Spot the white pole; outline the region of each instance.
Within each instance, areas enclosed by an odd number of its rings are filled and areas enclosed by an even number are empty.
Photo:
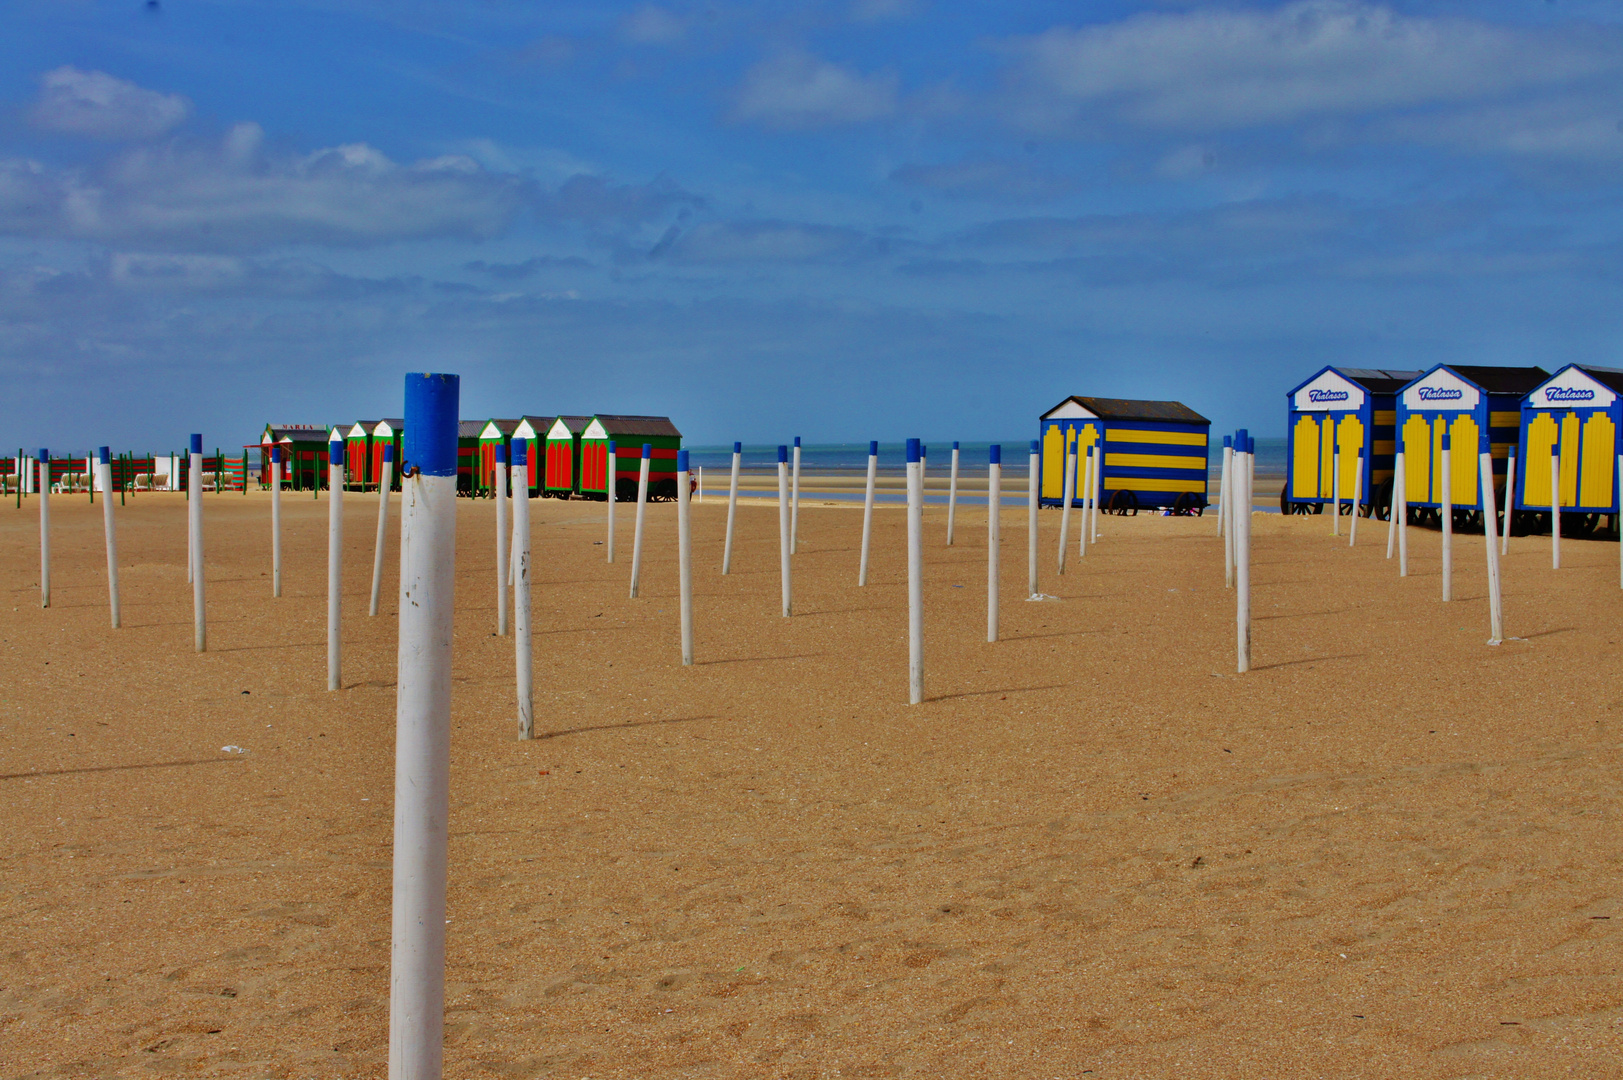
[[[1104,428],[1099,428],[1100,438],[1094,447],[1095,458],[1090,495],[1091,505],[1088,516],[1089,544],[1096,544],[1098,539],[1099,502],[1102,489],[1102,477],[1105,462],[1104,437]]]
[[[416,374],[405,377],[405,460],[411,467],[403,473],[400,595],[397,667],[397,720],[394,813],[390,1031],[390,1080],[435,1080],[442,1076],[449,785],[449,750],[455,554],[457,437],[459,380],[456,375]]]
[[[1339,518],[1340,514],[1340,470],[1339,463],[1340,459],[1339,444],[1335,444],[1333,455],[1332,500],[1331,505],[1333,521],[1332,536],[1340,536]]]
[[[993,444],[989,449],[988,494],[988,606],[987,641],[994,642],[998,641],[999,561],[1001,489],[1001,445]],[[954,455],[956,465],[957,452],[955,448]]]
[[[1386,557],[1389,561],[1393,556],[1395,551],[1399,495],[1399,473],[1402,458],[1401,453],[1395,456],[1395,466],[1389,503],[1388,532],[1386,551]]]
[[[206,633],[202,505],[201,501],[202,441],[200,434],[191,434],[188,477],[189,513],[189,528],[194,608],[194,647],[197,652],[206,652]]]
[[[638,488],[638,497],[634,531],[634,538],[630,590],[630,598],[637,598],[639,594],[640,568],[651,461],[652,444],[643,443]]]
[[[1225,506],[1229,503],[1232,461],[1233,456],[1232,437],[1224,436],[1219,492],[1220,506]],[[1220,512],[1216,515],[1218,536],[1226,536],[1229,531],[1225,526],[1226,513]],[[1232,550],[1230,545],[1225,543],[1225,567],[1227,568],[1232,558]]]
[[[1515,503],[1515,486],[1517,455],[1517,445],[1512,444],[1509,449],[1507,464],[1507,482],[1504,506],[1504,524],[1500,536],[1500,555],[1507,555]]]
[[[870,442],[866,482],[862,537],[859,570],[859,587],[867,584],[876,483],[878,457],[877,440]]]
[[[1235,439],[1238,500],[1234,509],[1234,517],[1230,524],[1234,532],[1235,547],[1237,642],[1237,672],[1247,673],[1251,666],[1251,642],[1250,579],[1249,575],[1251,518],[1250,507],[1250,472],[1251,440],[1243,428]]]
[[[121,620],[114,511],[111,495],[113,485],[110,452],[110,447],[102,446],[97,453],[99,465],[98,470],[104,494],[103,507],[105,541],[108,575],[111,626],[114,630],[120,628]]]
[[[703,466],[696,466],[694,469],[696,477],[696,499],[699,503],[704,501],[704,471]]]
[[[1352,510],[1349,528],[1349,547],[1355,546],[1359,515],[1359,509],[1363,494],[1364,457],[1361,448],[1355,459],[1355,473],[1352,500]]]
[[[1067,448],[1062,486],[1062,509],[1057,564],[1057,573],[1064,574],[1066,550],[1068,544],[1072,503],[1075,491],[1077,459],[1074,450]]]
[[[509,520],[509,511],[507,486],[510,475],[506,460],[506,448],[499,443],[495,447],[495,464],[494,471],[496,510],[496,555],[498,636],[506,636],[509,628],[508,609],[508,589],[511,583],[511,562],[509,546],[511,524]]]
[[[691,527],[689,477],[689,450],[678,450],[677,473],[678,504],[679,592],[682,661],[685,667],[693,665],[693,622],[691,566]]]
[[[735,442],[733,450],[723,561],[721,573],[725,575],[730,573],[730,564],[733,545],[735,520],[741,461],[741,442]]]
[[[1400,450],[1395,457],[1396,478],[1397,520],[1397,540],[1400,578],[1408,576],[1407,489],[1407,479],[1404,453]]]
[[[1085,556],[1088,544],[1089,502],[1088,497],[1092,490],[1092,477],[1095,466],[1094,452],[1090,445],[1084,453],[1079,446],[1078,465],[1080,476],[1079,488],[1081,495],[1081,527],[1078,532],[1078,558]]]
[[[513,529],[512,574],[518,738],[525,740],[533,738],[534,721],[531,604],[531,542],[527,439],[515,438],[512,442],[511,476]]]
[[[1551,466],[1551,541],[1552,569],[1560,569],[1560,550],[1561,532],[1560,509],[1562,502],[1560,490],[1560,446],[1559,439],[1552,445]]]
[[[607,561],[611,563],[615,562],[615,516],[617,477],[616,443],[610,440],[607,450],[606,467],[607,471],[606,488],[607,512]]]
[[[392,486],[394,461],[393,456],[394,447],[392,441],[383,447],[383,457],[381,477],[379,488],[379,507],[375,543],[375,552],[369,610],[369,616],[378,615],[384,559],[390,490]]]
[[[329,443],[329,515],[327,631],[328,691],[335,691],[341,688],[341,584],[343,529],[344,460],[345,446],[342,441],[334,440]]]
[[[270,488],[273,568],[272,573],[273,597],[280,597],[282,592],[281,509],[281,458],[282,448],[275,444],[271,447]],[[374,615],[376,605],[374,601]]]
[[[39,502],[41,607],[49,608],[51,587],[50,576],[50,531],[49,508],[50,482],[50,458],[48,449],[42,447],[39,453],[40,480],[38,484]]]
[[[958,485],[960,454],[960,445],[958,441],[953,441],[950,460],[950,474],[946,540],[947,546],[952,546],[954,542],[955,513]]]
[[[1479,481],[1481,488],[1490,608],[1490,645],[1499,645],[1503,639],[1502,602],[1498,546],[1496,531],[1496,510],[1491,451],[1484,449],[1479,456]],[[1481,445],[1486,448],[1488,444],[1484,437]]]
[[[1233,446],[1233,436],[1224,436],[1224,444],[1219,513],[1220,531],[1224,541],[1224,588],[1233,588],[1235,584],[1235,568],[1234,511],[1238,490],[1236,459],[1240,451]]]
[[[923,463],[919,439],[907,439],[907,529],[908,551],[909,659],[909,704],[919,704],[923,697],[922,560]]]
[[[1028,594],[1031,598],[1039,595],[1038,561],[1039,557],[1038,534],[1040,499],[1039,483],[1041,466],[1039,440],[1030,440],[1028,471]]]
[[[778,502],[780,538],[780,568],[782,617],[790,617],[792,613],[791,544],[791,516],[789,496],[788,457],[788,447],[781,444],[778,448]]]
[[[1441,493],[1442,599],[1446,602],[1452,599],[1452,541],[1453,535],[1452,464],[1451,435],[1446,426],[1442,436],[1441,459]]]
[[[801,437],[795,436],[793,443],[790,536],[789,552],[792,556],[798,550],[798,516],[800,497]]]

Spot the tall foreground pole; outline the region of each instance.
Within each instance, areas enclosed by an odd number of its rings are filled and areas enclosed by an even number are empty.
[[[790,617],[792,613],[791,551],[791,517],[788,472],[788,448],[784,445],[778,445],[777,452],[779,507],[781,601],[783,617]]]
[[[1082,527],[1079,531],[1078,557],[1085,557],[1088,545],[1089,499],[1092,489],[1092,479],[1094,467],[1094,450],[1091,445],[1083,451],[1079,444],[1078,453],[1078,469],[1080,478],[1078,490],[1081,501],[1081,519]]]
[[[273,571],[272,571],[273,597],[280,597],[282,593],[281,508],[281,489],[282,449],[278,444],[271,447],[270,485]]]
[[[639,594],[640,580],[640,569],[651,462],[652,445],[645,443],[642,448],[635,523],[630,589],[630,598],[637,598]]]
[[[449,748],[455,549],[456,469],[459,379],[456,375],[415,374],[405,377],[405,458],[412,468],[403,473],[393,867],[389,1073],[391,1080],[437,1080],[442,1076],[448,825]]]
[[[1442,601],[1452,600],[1452,546],[1453,532],[1452,463],[1451,434],[1446,426],[1442,434],[1441,453],[1441,521]]]
[[[1224,436],[1219,490],[1220,506],[1225,506],[1230,503],[1230,487],[1233,455],[1232,436]],[[1225,536],[1229,531],[1225,526],[1226,513],[1220,512],[1216,515],[1218,536]],[[1230,545],[1225,544],[1225,566],[1232,555]]]
[[[1408,577],[1408,537],[1407,524],[1408,512],[1407,489],[1407,472],[1404,452],[1400,449],[1395,456],[1396,479],[1396,508],[1394,512],[1397,519],[1397,539],[1399,570],[1400,577]]]
[[[1364,459],[1361,447],[1355,459],[1355,471],[1351,507],[1351,513],[1349,527],[1349,547],[1355,546],[1356,542],[1359,515],[1359,507],[1363,497],[1363,490]]]
[[[1030,440],[1028,474],[1028,596],[1035,597],[1039,594],[1038,556],[1038,524],[1040,504],[1039,478],[1040,472],[1040,445],[1038,440]]]
[[[922,557],[923,465],[920,440],[907,439],[906,449],[909,645],[909,704],[920,704],[923,694]]]
[[[1560,491],[1561,453],[1559,434],[1552,447],[1551,464],[1551,496],[1550,500],[1551,520],[1551,547],[1552,569],[1560,569],[1561,515],[1562,496]]]
[[[534,720],[530,572],[531,558],[529,487],[527,462],[529,442],[521,437],[512,440],[511,481],[513,521],[512,579],[514,620],[516,694],[518,717],[518,738],[525,740],[533,738]]]
[[[374,616],[378,614],[387,530],[388,508],[393,478],[394,456],[394,446],[391,442],[384,445],[381,478],[379,488],[379,507],[375,541],[374,563],[368,615]]]
[[[1235,562],[1234,529],[1235,504],[1237,492],[1235,460],[1236,452],[1232,436],[1224,436],[1223,457],[1219,514],[1219,529],[1224,541],[1224,583],[1226,588],[1234,588],[1234,570]]]
[[[606,474],[607,527],[606,545],[607,549],[607,561],[612,564],[615,560],[615,517],[617,474],[617,444],[612,440],[607,443]]]
[[[116,540],[113,505],[111,494],[113,486],[110,447],[104,446],[98,449],[98,469],[104,496],[103,507],[105,542],[107,560],[111,627],[117,630],[121,624]]]
[[[866,481],[862,535],[859,568],[859,587],[867,584],[876,483],[878,456],[878,442],[870,440]]]
[[[959,441],[953,441],[951,450],[946,541],[947,546],[952,546],[954,542],[955,515],[958,486],[960,455],[960,445]]]
[[[1001,483],[1001,446],[993,443],[989,449],[988,486],[988,609],[987,642],[996,642],[998,638],[999,562]]]
[[[691,529],[689,479],[689,450],[678,450],[677,473],[680,634],[683,666],[693,665],[693,641],[691,551]]]
[[[730,564],[733,544],[741,461],[741,442],[734,442],[733,448],[729,489],[729,497],[722,568],[721,572],[725,575],[730,573]]]
[[[328,691],[335,691],[341,688],[341,579],[342,563],[344,472],[345,443],[335,438],[329,444],[329,515],[327,629]]]
[[[1251,475],[1250,461],[1252,442],[1246,430],[1241,428],[1235,439],[1235,462],[1236,486],[1238,498],[1230,524],[1234,533],[1237,636],[1237,672],[1244,674],[1251,669],[1251,593],[1250,589]]]
[[[206,632],[202,504],[201,496],[202,452],[202,436],[194,432],[190,438],[190,447],[188,477],[190,564],[194,606],[194,647],[197,652],[206,652]]]
[[[41,607],[47,609],[50,605],[50,525],[49,512],[50,464],[49,449],[41,448],[39,452],[39,460],[40,480],[38,485],[39,501]]]
[[[796,554],[798,546],[798,514],[800,498],[801,452],[801,437],[796,436],[793,441],[791,499],[790,538],[790,555]]]
[[[1062,508],[1057,563],[1057,573],[1064,574],[1066,549],[1068,544],[1072,506],[1076,488],[1077,456],[1073,448],[1067,447],[1065,457],[1065,469],[1062,485]]]
[[[1481,488],[1490,608],[1490,645],[1503,643],[1502,600],[1498,546],[1496,532],[1497,514],[1493,484],[1493,467],[1488,432],[1483,430],[1479,442],[1479,481]]]
[[[1509,448],[1506,472],[1507,479],[1504,506],[1504,522],[1500,537],[1500,555],[1507,555],[1513,515],[1516,503],[1515,486],[1517,467],[1517,446],[1513,443]],[[1620,544],[1620,552],[1623,552],[1623,544]]]
[[[499,441],[494,448],[494,479],[496,507],[496,556],[498,636],[506,636],[508,632],[508,596],[507,591],[511,581],[511,569],[509,553],[510,525],[507,487],[509,478],[506,449]]]

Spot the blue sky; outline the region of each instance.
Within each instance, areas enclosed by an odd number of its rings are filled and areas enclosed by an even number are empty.
[[[1623,365],[1618,284],[1623,220],[1623,6],[1592,2],[948,4],[893,0],[782,4],[356,3],[14,0],[0,47],[0,432],[10,443],[169,449],[194,429],[225,446],[254,439],[263,422],[337,422],[397,413],[404,370],[460,372],[465,417],[575,411],[669,413],[694,441],[1029,438],[1038,412],[1070,393],[1180,399],[1227,428],[1283,431],[1283,391],[1327,362],[1400,368],[1456,363]]]

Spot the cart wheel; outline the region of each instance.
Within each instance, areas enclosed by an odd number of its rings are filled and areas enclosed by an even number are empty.
[[[1195,516],[1199,511],[1193,507],[1193,497],[1191,493],[1186,492],[1178,495],[1171,509],[1174,516]]]
[[[1123,516],[1136,516],[1138,511],[1138,501],[1135,493],[1127,489],[1119,489],[1112,493],[1107,504],[1107,513]]]
[[[1379,486],[1375,494],[1372,508],[1372,516],[1378,520],[1383,521],[1389,520],[1391,515],[1391,500],[1393,492],[1394,480],[1388,479]]]

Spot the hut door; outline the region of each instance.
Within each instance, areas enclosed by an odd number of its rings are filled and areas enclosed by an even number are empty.
[[[1317,417],[1312,414],[1300,414],[1292,433],[1291,478],[1291,497],[1295,499],[1312,499],[1317,497],[1319,484],[1319,466],[1320,426]]]
[[[1478,503],[1480,429],[1472,415],[1462,413],[1450,424],[1452,466],[1451,501],[1453,506],[1470,506]],[[1438,499],[1442,495],[1439,488]]]
[[[1527,424],[1527,436],[1526,459],[1520,466],[1523,470],[1522,504],[1531,509],[1550,506],[1550,462],[1556,430],[1555,419],[1548,413],[1538,413]]]
[[[1578,480],[1578,467],[1582,456],[1580,419],[1574,411],[1568,411],[1561,418],[1561,504],[1565,506],[1577,506]]]
[[[1593,412],[1583,421],[1581,480],[1578,505],[1591,508],[1613,508],[1613,482],[1616,472],[1616,426],[1605,412]]]
[[[1401,433],[1401,444],[1405,454],[1405,497],[1408,502],[1423,503],[1431,500],[1431,434],[1429,421],[1422,415],[1410,415]]]
[[[1044,434],[1042,446],[1042,488],[1041,493],[1044,498],[1061,499],[1063,492],[1065,463],[1066,431],[1062,424],[1056,422],[1049,425]]]
[[[1341,415],[1339,422],[1327,414],[1327,421],[1336,424],[1336,444],[1340,453],[1340,478],[1339,491],[1342,499],[1350,500],[1354,497],[1356,476],[1358,471],[1358,455],[1364,451],[1365,428],[1361,420],[1354,412]],[[1361,493],[1363,499],[1370,500],[1370,492],[1366,490]]]

